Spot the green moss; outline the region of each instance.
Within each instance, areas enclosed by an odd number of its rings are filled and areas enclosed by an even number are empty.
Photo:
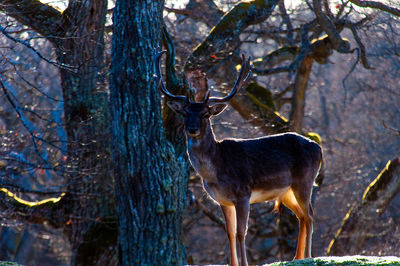
[[[317,133],[313,132],[309,132],[305,133],[305,136],[310,139],[321,145],[322,144],[322,140],[321,136]]]
[[[378,199],[379,195],[378,195],[380,191],[384,190],[387,186],[392,181],[394,177],[392,173],[400,164],[400,159],[392,161],[388,161],[387,165],[386,166],[380,173],[376,178],[368,187],[365,191],[363,197],[363,201],[375,201]]]
[[[276,50],[275,50],[260,58],[256,58],[256,59],[252,61],[254,67],[261,67],[265,65],[266,64],[265,62],[270,65],[275,65],[285,60],[293,60],[299,52],[299,48],[294,46],[284,46],[286,47],[281,47]]]
[[[254,97],[258,100],[258,102],[266,106],[274,111],[276,110],[275,106],[273,101],[272,94],[267,88],[265,88],[254,82],[251,82],[246,88],[246,92],[250,95]]]
[[[400,265],[400,258],[392,256],[390,257],[384,257],[362,256],[343,256],[341,257],[322,257],[299,260],[288,262],[279,262],[270,264],[266,264],[271,266],[286,265],[290,266],[311,265]]]

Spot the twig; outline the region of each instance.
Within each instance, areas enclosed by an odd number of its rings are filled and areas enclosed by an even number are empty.
[[[400,136],[400,129],[396,129],[387,125],[383,119],[382,122],[385,128],[386,128],[395,132],[397,133],[394,135],[399,136]]]
[[[42,160],[46,165],[50,165],[47,159],[43,157],[42,153],[39,151],[39,147],[37,145],[37,140],[44,142],[53,147],[61,150],[61,148],[49,142],[38,135],[38,134],[34,132],[36,131],[31,129],[30,125],[28,125],[28,121],[20,110],[20,107],[14,102],[9,93],[3,82],[2,77],[0,77],[0,84],[5,95],[7,99],[12,106],[16,112],[21,121],[22,124],[31,136],[33,146],[34,146],[35,151]]]
[[[5,28],[0,25],[0,31],[8,38],[17,43],[18,43],[22,44],[30,49],[42,59],[51,64],[59,68],[74,72],[79,68],[77,67],[75,67],[64,64],[61,64],[57,62],[50,60],[45,57],[38,51],[35,48],[25,41],[20,40],[11,36],[5,29]]]
[[[350,70],[346,75],[342,81],[342,84],[345,90],[344,98],[343,103],[344,106],[346,106],[347,96],[347,90],[348,90],[345,84],[345,83],[347,79],[351,74],[354,70],[360,59],[360,49],[358,48],[356,48],[352,50],[352,52],[356,51],[357,57],[355,62],[352,66]]]
[[[364,7],[376,9],[389,13],[396,16],[400,17],[400,9],[395,8],[384,4],[379,2],[374,1],[356,0],[348,0],[352,3],[360,7]]]

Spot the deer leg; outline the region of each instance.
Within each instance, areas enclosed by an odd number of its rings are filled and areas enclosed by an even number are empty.
[[[240,201],[239,201],[236,205],[237,229],[237,236],[239,243],[241,258],[241,264],[242,266],[246,266],[248,265],[247,261],[245,243],[245,237],[247,232],[247,228],[249,213],[250,206],[249,199],[244,199]]]
[[[296,215],[299,221],[299,232],[297,249],[295,259],[301,259],[311,257],[311,247],[313,227],[313,210],[310,202],[312,186],[310,189],[296,190],[290,190],[291,192],[285,198],[288,203],[291,207],[288,206]]]
[[[231,263],[232,266],[238,266],[237,252],[236,249],[236,215],[235,206],[230,206],[220,205],[224,215],[226,228],[226,232],[229,240],[230,245]]]
[[[294,212],[299,222],[299,230],[297,244],[296,253],[294,259],[294,260],[303,259],[305,256],[306,243],[307,233],[307,225],[305,217],[305,212],[304,212],[291,189],[289,189],[285,194],[282,199],[283,204],[288,207],[288,208]]]
[[[306,239],[305,257],[307,258],[311,257],[311,248],[312,242],[313,224],[313,209],[311,203],[309,203],[308,214],[308,218],[306,221],[307,234]]]
[[[294,190],[294,195],[298,204],[302,211],[303,216],[301,217],[301,221],[300,223],[303,228],[303,235],[305,243],[304,254],[304,258],[307,258],[311,257],[311,246],[312,242],[313,224],[313,211],[312,206],[310,201],[311,195],[312,186],[310,186],[309,189],[298,190]]]

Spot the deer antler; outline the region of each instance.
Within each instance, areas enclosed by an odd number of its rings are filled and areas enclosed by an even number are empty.
[[[157,78],[158,85],[164,95],[165,95],[172,99],[176,100],[180,100],[185,102],[187,101],[187,97],[182,95],[174,95],[167,90],[163,82],[161,71],[161,67],[160,60],[163,54],[167,52],[165,50],[157,53],[157,50],[155,50],[153,59],[155,64],[155,70]]]
[[[243,85],[248,79],[250,77],[251,67],[250,63],[251,57],[249,57],[247,61],[244,56],[246,55],[242,54],[242,60],[241,69],[237,79],[232,90],[231,91],[228,95],[222,98],[213,97],[209,99],[208,98],[208,103],[225,102],[232,98]]]

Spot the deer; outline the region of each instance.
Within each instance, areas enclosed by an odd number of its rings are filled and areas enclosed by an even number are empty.
[[[238,139],[230,138],[217,140],[212,129],[210,118],[221,114],[227,107],[226,102],[231,99],[249,78],[251,69],[250,56],[247,61],[242,54],[241,70],[231,91],[224,97],[209,97],[209,90],[202,102],[196,102],[183,95],[174,95],[167,90],[162,79],[160,60],[165,51],[159,52],[155,51],[154,58],[157,85],[168,100],[167,105],[176,113],[182,116],[184,121],[183,129],[186,136],[187,150],[188,157],[193,168],[200,175],[204,189],[213,200],[218,203],[224,216],[226,231],[230,245],[230,261],[233,266],[239,265],[236,246],[236,238],[239,244],[240,254],[240,265],[247,265],[245,240],[249,218],[250,204],[255,203],[275,200],[274,210],[280,212],[282,203],[295,213],[299,223],[299,230],[294,260],[311,257],[311,248],[313,225],[313,209],[311,203],[312,188],[322,162],[322,149],[317,143],[296,133],[291,132],[250,139]]]

